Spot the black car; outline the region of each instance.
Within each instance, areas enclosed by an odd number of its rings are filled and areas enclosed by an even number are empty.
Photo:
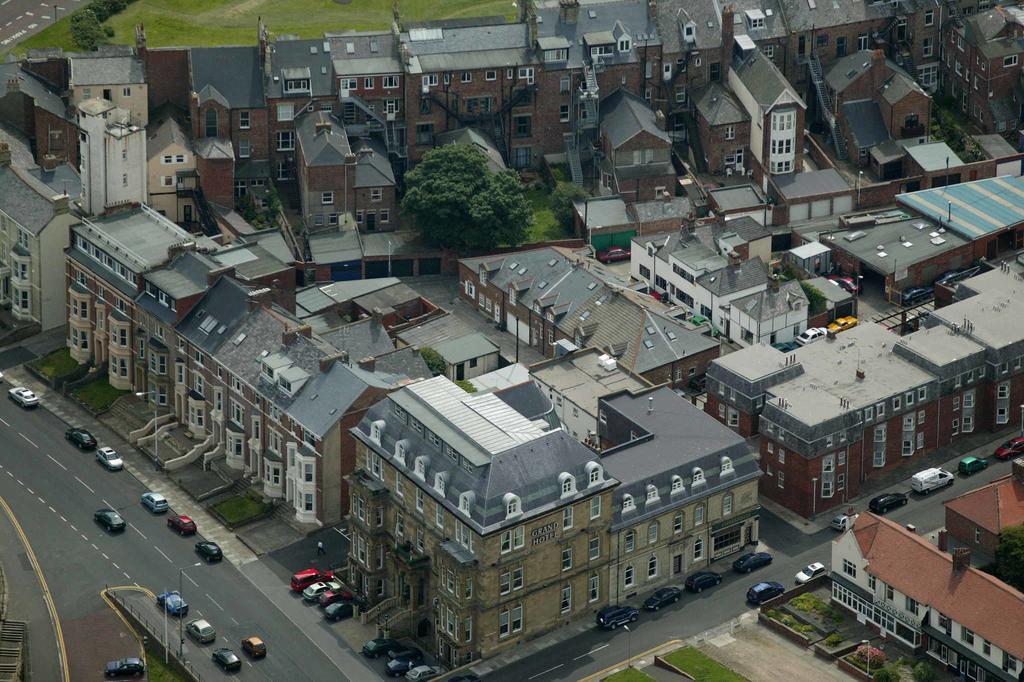
[[[659,589],[645,600],[643,604],[644,609],[652,611],[656,611],[663,606],[678,602],[682,594],[682,590],[674,586],[670,586]]]
[[[740,573],[749,573],[754,570],[770,564],[773,558],[768,552],[757,552],[743,555],[733,562],[733,569]]]
[[[348,602],[336,602],[331,604],[324,609],[324,616],[329,621],[335,621],[347,618],[352,617],[354,613],[353,605]]]
[[[685,582],[685,586],[688,591],[698,593],[708,588],[716,586],[722,582],[722,575],[712,571],[699,571],[688,576]]]
[[[930,299],[934,293],[932,287],[913,287],[903,291],[901,295],[901,304],[905,306]]]
[[[94,520],[102,526],[109,532],[123,531],[127,525],[124,520],[114,509],[99,509],[94,514]]]
[[[145,673],[145,666],[142,660],[136,657],[130,657],[122,659],[111,661],[106,664],[105,673],[105,677],[136,676],[141,675]]]
[[[387,663],[385,671],[389,677],[403,676],[411,669],[423,663],[424,658],[423,653],[417,649],[411,649],[406,652],[394,658]]]
[[[869,510],[878,514],[884,514],[891,509],[903,506],[907,504],[908,500],[907,496],[902,493],[894,492],[896,493],[886,493],[873,498],[869,503]]]
[[[222,551],[216,543],[209,541],[202,541],[195,544],[195,551],[204,559],[210,563],[221,560],[224,557]]]
[[[747,593],[746,598],[748,602],[755,605],[759,605],[784,593],[786,588],[781,584],[773,581],[759,583],[750,588]]]
[[[68,428],[65,433],[65,438],[80,450],[91,450],[97,448],[97,441],[88,431],[78,428]]]
[[[212,660],[225,671],[236,671],[241,669],[241,659],[231,649],[225,648],[221,648],[214,651],[212,655]]]
[[[389,650],[398,649],[401,645],[397,640],[386,638],[378,638],[370,640],[364,644],[361,651],[363,655],[369,658],[376,658],[381,655],[385,655]]]
[[[448,682],[481,682],[480,678],[473,674],[466,674],[453,677],[448,679]]]
[[[639,612],[637,608],[621,605],[619,606],[609,606],[602,609],[596,614],[596,622],[598,626],[604,629],[614,629],[621,625],[634,622],[637,620]]]
[[[387,656],[388,660],[392,660],[401,657],[414,653],[422,655],[421,651],[415,647],[405,645],[396,642],[397,645],[387,650]]]

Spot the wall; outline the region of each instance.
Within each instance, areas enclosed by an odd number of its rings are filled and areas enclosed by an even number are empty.
[[[149,106],[154,109],[167,102],[183,110],[189,109],[190,74],[189,53],[188,48],[159,48],[140,51],[140,55],[144,61],[148,88]]]
[[[75,107],[82,102],[93,97],[102,97],[112,102],[118,107],[130,112],[132,124],[144,127],[148,124],[148,88],[146,83],[136,83],[123,85],[113,84],[107,85],[71,86],[70,103]],[[108,91],[111,96],[109,98],[105,97]]]
[[[945,511],[945,527],[950,540],[949,551],[957,547],[967,547],[976,552],[984,553],[990,557],[994,557],[1000,536],[979,526],[968,518],[946,506]],[[976,541],[976,530],[980,531],[980,541]]]

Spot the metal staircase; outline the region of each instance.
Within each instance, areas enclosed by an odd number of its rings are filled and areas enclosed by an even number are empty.
[[[599,87],[595,70],[592,64],[585,63],[583,67],[584,82],[580,84],[579,96],[579,104],[584,115],[580,121],[579,126],[584,129],[594,128],[598,125],[599,117]]]
[[[901,67],[917,82],[918,77],[917,68],[913,58],[911,46],[906,43],[902,43],[899,62]]]
[[[891,16],[883,28],[879,32],[875,34],[876,39],[882,41],[886,41],[898,23],[898,16]]]
[[[836,149],[837,157],[842,161],[847,159],[845,139],[842,134],[834,110],[834,105],[823,76],[823,70],[818,56],[812,53],[808,61],[811,80],[817,95],[817,100],[821,108],[823,117],[830,131]]]
[[[960,27],[964,26],[964,15],[958,0],[946,0],[946,6],[948,10],[949,19],[953,22],[955,26]]]
[[[572,184],[583,187],[583,174],[581,161],[577,144],[574,136],[567,136],[565,141],[567,162],[569,167]]]
[[[400,144],[396,130],[396,116],[392,114],[382,114],[362,98],[347,91],[342,91],[340,100],[343,105],[351,105],[365,113],[367,120],[367,128],[371,133],[376,132],[382,134],[388,154],[400,157],[405,157],[406,153],[405,147]]]

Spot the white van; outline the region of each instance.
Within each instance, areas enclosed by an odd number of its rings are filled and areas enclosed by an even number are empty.
[[[953,484],[954,480],[953,474],[941,468],[929,468],[914,475],[911,480],[911,486],[913,490],[919,493],[928,494],[933,490]]]

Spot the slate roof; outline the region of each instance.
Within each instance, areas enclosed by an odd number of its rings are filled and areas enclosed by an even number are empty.
[[[538,23],[538,38],[562,37],[570,44],[567,61],[558,63],[557,68],[581,69],[585,56],[589,61],[589,55],[583,55],[588,46],[584,44],[583,35],[613,32],[613,37],[624,32],[630,36],[632,44],[628,52],[620,54],[616,48],[614,54],[601,57],[602,62],[609,65],[637,63],[640,59],[645,45],[649,47],[661,45],[662,41],[658,29],[658,22],[649,19],[647,3],[628,0],[602,3],[581,3],[575,24],[559,22],[559,9],[557,5],[537,8]]]
[[[234,151],[230,140],[223,138],[204,137],[195,142],[195,150],[197,155],[205,159],[234,159]]]
[[[69,115],[67,107],[57,92],[34,75],[22,69],[18,62],[9,62],[0,64],[0,99],[10,93],[8,83],[13,80],[17,80],[19,90],[32,98],[38,107],[65,120],[75,121],[74,117]]]
[[[406,347],[391,351],[375,357],[375,371],[400,375],[411,379],[430,378],[432,373],[419,353],[411,347]]]
[[[352,145],[352,150],[357,156],[357,162],[355,172],[355,187],[360,188],[394,186],[396,182],[394,172],[385,149],[379,142],[371,138],[359,138]]]
[[[248,280],[254,280],[290,269],[290,267],[257,243],[248,244],[241,242],[236,242],[215,252],[210,256],[220,264],[234,267],[235,277],[243,281]]]
[[[79,55],[69,58],[69,82],[73,86],[118,85],[145,84],[145,73],[142,60],[134,56],[103,56]]]
[[[303,158],[305,165],[310,167],[344,165],[346,155],[353,153],[344,126],[331,114],[322,110],[303,114],[298,120],[295,125],[298,148]],[[317,125],[325,126],[329,124],[330,128],[323,127],[318,131]]]
[[[324,232],[312,234],[307,237],[307,242],[313,262],[320,264],[325,264],[356,261],[362,259],[362,251],[358,232],[354,230],[338,230],[340,231]]]
[[[782,196],[789,200],[813,197],[834,193],[850,192],[854,190],[833,167],[825,169],[773,176],[772,181]]]
[[[55,216],[52,200],[58,193],[26,170],[12,166],[0,167],[0,210],[12,219],[20,226],[34,235],[39,235]]]
[[[488,168],[494,172],[500,172],[507,169],[502,156],[492,139],[485,133],[475,128],[467,127],[443,132],[435,135],[435,146],[441,146],[447,144],[469,144],[481,151],[486,156]]]
[[[757,103],[765,109],[772,107],[784,94],[788,96],[801,107],[806,107],[802,99],[793,88],[785,77],[772,61],[766,58],[760,50],[754,50],[744,61],[732,64],[732,69]]]
[[[494,395],[521,414],[532,420],[544,419],[553,427],[557,427],[559,423],[553,411],[553,405],[534,382],[526,381],[521,383],[494,391]]]
[[[870,71],[874,62],[875,53],[870,50],[861,50],[849,54],[835,61],[824,75],[825,80],[832,90],[841,93],[862,76]],[[889,59],[882,56],[886,63],[886,67],[892,71],[900,70],[896,63]]]
[[[332,62],[335,73],[340,76],[356,76],[382,74],[400,74],[402,69],[394,39],[390,32],[346,32],[337,34],[325,34],[331,45]]]
[[[174,117],[168,115],[155,122],[151,120],[147,130],[147,150],[149,160],[161,155],[170,145],[179,145],[188,150],[192,149],[191,140],[182,127]]]
[[[242,285],[233,278],[222,276],[210,287],[202,297],[176,326],[177,332],[208,354],[212,354],[226,341],[231,338],[237,328],[249,314],[249,288]],[[201,331],[200,326],[210,318],[216,319],[218,324],[208,332]],[[220,332],[221,325],[225,327],[224,331]]]
[[[657,4],[657,20],[664,54],[683,54],[688,51],[720,47],[722,37],[720,8],[711,0],[660,0]],[[683,36],[684,26],[690,22],[695,25],[693,42],[687,43]]]
[[[478,332],[450,340],[433,347],[435,351],[450,365],[456,365],[472,359],[499,353],[499,347],[482,334]]]
[[[37,179],[45,184],[56,194],[67,194],[71,202],[81,195],[81,179],[77,170],[69,164],[65,163],[57,166],[52,170],[46,170],[38,166],[27,169],[29,173]]]
[[[672,144],[668,134],[658,126],[654,110],[642,99],[623,89],[619,89],[600,102],[600,125],[602,133],[606,135],[614,148],[618,148],[641,132],[646,132],[660,139],[666,144]]]
[[[810,3],[806,0],[778,0],[791,34],[804,32],[819,28],[841,26],[885,18],[893,15],[894,11],[888,3],[850,2],[820,2]]]
[[[338,350],[347,352],[351,362],[355,362],[363,358],[374,357],[393,351],[395,346],[382,324],[373,318],[367,318],[349,323],[329,331],[319,333],[322,338]]]
[[[185,252],[178,255],[169,263],[157,269],[144,273],[143,278],[173,298],[178,299],[194,295],[203,292],[208,288],[207,279],[209,273],[220,268],[219,264],[207,255],[193,252]],[[140,296],[151,296],[143,292]]]
[[[472,333],[476,330],[456,316],[447,314],[432,319],[399,332],[396,336],[397,339],[411,347],[418,349],[426,347],[434,347],[451,339],[456,339]]]
[[[232,47],[194,47],[190,49],[190,57],[193,91],[200,94],[200,103],[207,97],[213,97],[225,103],[227,107],[232,109],[261,108],[265,106],[265,100],[263,84],[264,80],[260,66],[258,48],[254,46],[236,46]]]
[[[768,268],[758,256],[741,262],[737,267],[727,266],[718,270],[704,274],[697,278],[697,284],[717,296],[727,296],[733,293],[758,286],[767,284],[768,278]]]
[[[296,93],[284,93],[286,78],[295,77],[308,79],[310,83],[311,95],[315,97],[329,96],[335,91],[332,61],[332,57],[329,47],[329,42],[322,39],[302,40],[291,40],[279,38],[272,43],[271,62],[271,74],[279,78],[266,80],[266,98],[295,97]],[[301,73],[286,73],[297,68]],[[328,49],[323,49],[326,42]]]
[[[851,130],[858,147],[866,149],[874,146],[889,139],[889,133],[884,123],[878,103],[870,99],[842,103],[842,110],[846,121]]]
[[[964,25],[956,30],[964,35],[966,42],[978,48],[989,60],[1024,51],[1024,39],[1012,35],[1013,31],[1006,31],[1009,35],[1000,36],[1010,24],[1024,24],[1024,16],[1019,8],[998,6],[965,18]]]
[[[429,73],[457,69],[472,69],[492,67],[510,67],[534,63],[529,43],[528,26],[524,23],[411,29],[400,34],[401,42],[409,48],[410,60],[407,71],[411,74]]]
[[[338,421],[355,406],[368,388],[386,389],[397,383],[400,378],[382,373],[357,371],[342,362],[334,362],[326,372],[318,372],[305,383],[285,411],[296,422],[319,438],[323,438]]]
[[[731,301],[732,308],[740,310],[752,318],[760,322],[766,322],[786,314],[799,307],[806,310],[808,306],[808,300],[800,284],[795,281],[789,281],[781,284],[778,290],[774,291],[770,288]]]
[[[717,83],[711,83],[693,94],[694,104],[699,112],[708,122],[710,126],[715,126],[748,122],[751,118],[742,106],[730,92]]]

